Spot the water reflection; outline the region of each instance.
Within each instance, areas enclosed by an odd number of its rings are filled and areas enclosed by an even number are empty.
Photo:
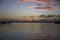
[[[0,24],[0,40],[59,40],[60,34],[60,26],[59,28],[60,25],[59,24],[47,23],[14,23],[10,24]]]

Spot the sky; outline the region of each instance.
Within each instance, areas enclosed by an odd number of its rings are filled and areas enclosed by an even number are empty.
[[[35,15],[33,16],[46,15],[51,14],[55,15],[59,15],[60,13],[59,9],[60,11],[60,0],[0,0],[0,17],[4,16],[8,17],[7,16],[11,17],[14,16],[12,17],[22,16],[26,16]]]

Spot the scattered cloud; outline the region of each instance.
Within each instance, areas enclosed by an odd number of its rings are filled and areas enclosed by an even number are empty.
[[[49,3],[45,5],[51,6],[55,6],[57,4],[53,4]]]
[[[35,7],[35,9],[42,9],[51,10],[55,9],[53,7],[45,6],[43,7]]]
[[[60,0],[53,0],[56,1],[60,1]]]
[[[28,8],[33,9],[33,7],[31,6],[25,6]]]
[[[48,0],[32,0],[35,2],[48,2]]]
[[[24,3],[30,1],[28,0],[21,0],[19,1]]]
[[[44,4],[34,4],[37,6],[42,6]]]
[[[27,8],[31,8],[40,9],[45,9],[52,10],[56,8],[54,8],[57,4],[56,5],[55,1],[60,1],[60,0],[33,0],[29,1],[31,0],[20,0],[21,3],[25,3],[24,4]],[[37,3],[33,4],[34,1],[35,2]],[[32,5],[33,5],[35,6],[33,7]],[[31,4],[31,1],[32,1],[32,2]],[[27,6],[28,5],[30,6]]]

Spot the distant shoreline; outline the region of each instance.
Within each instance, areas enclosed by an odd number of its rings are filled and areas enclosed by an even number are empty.
[[[44,21],[45,22],[39,21],[33,21],[35,22],[31,21],[26,21],[22,22],[0,22],[0,24],[6,24],[17,23],[53,23],[60,24],[60,21],[52,22],[50,22],[46,21],[48,22]]]
[[[55,23],[60,24],[60,19],[50,20],[44,20],[46,19],[40,20],[35,20],[33,19],[32,21],[22,20],[9,20],[5,21],[7,20],[0,21],[0,24],[6,24],[17,23]]]

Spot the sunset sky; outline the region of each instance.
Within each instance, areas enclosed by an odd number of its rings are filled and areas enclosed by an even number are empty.
[[[40,1],[36,0],[0,0],[0,11],[1,9],[0,13],[0,17],[4,16],[8,17],[7,16],[11,17],[12,15],[13,17],[20,16],[28,16],[32,15],[37,16],[44,14],[44,15],[51,14],[55,14],[53,15],[57,14],[56,15],[60,14],[60,0],[47,0],[49,1],[45,0],[38,0]]]

